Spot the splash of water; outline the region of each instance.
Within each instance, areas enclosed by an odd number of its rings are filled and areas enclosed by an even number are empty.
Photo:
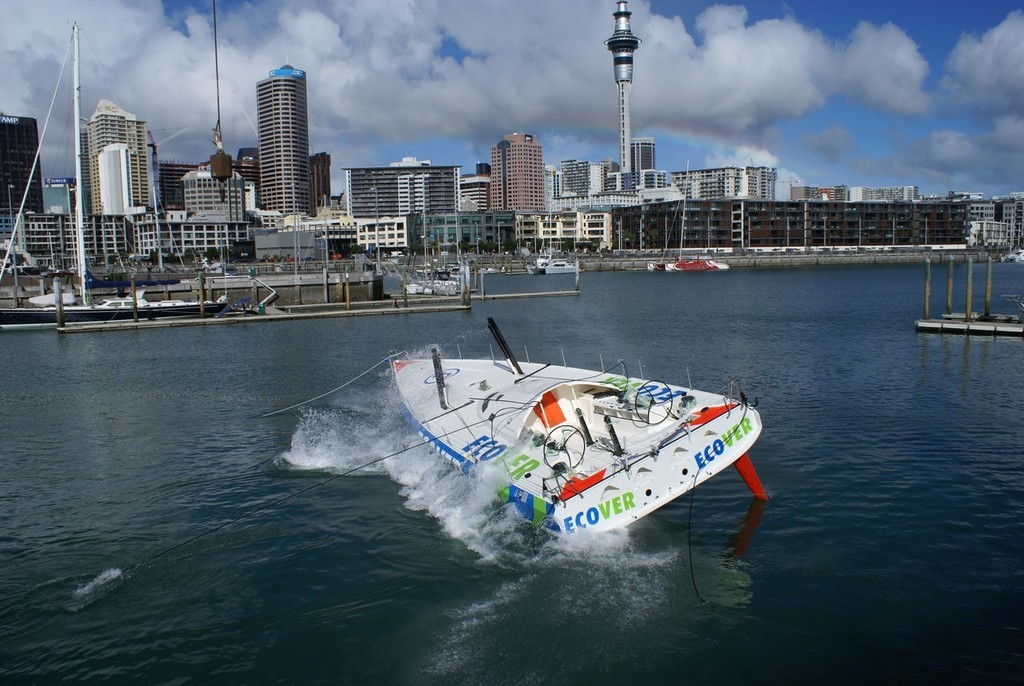
[[[642,555],[631,555],[637,545],[628,529],[594,533],[583,531],[570,537],[556,535],[525,522],[511,506],[500,503],[497,492],[507,478],[500,470],[478,470],[466,476],[421,443],[421,439],[411,431],[400,412],[392,389],[380,388],[355,398],[338,399],[351,405],[304,412],[293,436],[290,449],[279,458],[288,468],[343,473],[389,455],[386,459],[351,474],[383,474],[399,485],[408,509],[429,514],[447,534],[477,554],[482,562],[515,569],[535,569],[553,564],[570,566],[584,563],[602,568],[622,565],[622,559],[631,559],[631,567],[663,566],[675,559],[673,554],[647,551]]]
[[[91,580],[73,591],[69,609],[73,611],[80,610],[100,597],[101,593],[105,591],[111,583],[123,578],[123,571],[119,568],[109,568],[101,572]]]

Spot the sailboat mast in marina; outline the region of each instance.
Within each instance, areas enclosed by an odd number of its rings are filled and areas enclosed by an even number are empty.
[[[79,39],[80,27],[76,21],[72,28],[73,52],[73,104],[75,155],[75,173],[76,183],[75,198],[77,273],[79,281],[80,293],[83,304],[90,305],[90,297],[86,282],[86,265],[84,231],[84,216],[82,178],[81,108],[80,55]]]

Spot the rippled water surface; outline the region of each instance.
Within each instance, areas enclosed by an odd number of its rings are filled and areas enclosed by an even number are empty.
[[[912,327],[922,310],[922,266],[732,271],[715,274],[584,273],[580,297],[483,302],[464,312],[59,336],[50,332],[0,334],[5,369],[0,464],[0,679],[5,683],[95,682],[222,683],[654,683],[998,683],[1019,681],[1024,669],[1024,344],[1021,340],[920,335]],[[303,408],[263,416],[337,388],[377,365],[388,352],[441,346],[450,355],[491,356],[485,318],[492,315],[522,359],[596,367],[622,360],[631,373],[717,391],[736,378],[761,411],[765,429],[751,456],[772,499],[761,507],[730,471],[625,531],[562,540],[532,529],[494,503],[492,485],[458,475],[421,447],[404,424],[382,366]],[[487,292],[571,288],[572,277],[490,277]],[[993,311],[1012,310],[998,295],[1024,292],[1024,266],[997,264],[993,276]],[[944,268],[934,282],[933,314],[944,307]],[[976,269],[975,307],[980,310],[984,274]],[[953,300],[963,310],[962,266]]]

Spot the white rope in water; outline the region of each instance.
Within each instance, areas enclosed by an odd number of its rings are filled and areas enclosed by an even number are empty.
[[[340,390],[353,383],[383,364],[390,362],[393,358],[405,353],[396,353],[386,357],[362,373],[338,387],[317,396],[284,408],[262,415],[261,418],[265,418],[294,409],[323,398]]]

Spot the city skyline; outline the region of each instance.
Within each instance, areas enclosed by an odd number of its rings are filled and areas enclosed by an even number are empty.
[[[960,190],[995,195],[1024,189],[1024,119],[1020,114],[1024,98],[1024,14],[1010,2],[981,2],[967,10],[949,0],[929,4],[926,10],[872,0],[839,7],[799,0],[784,3],[755,0],[729,6],[703,1],[629,0],[632,31],[645,42],[636,54],[632,90],[632,136],[657,139],[658,168],[668,171],[732,165],[772,166],[779,169],[779,195],[787,195],[789,185],[917,185],[925,195]],[[280,3],[219,0],[218,9],[224,140],[228,151],[256,145],[254,84],[282,63],[301,65],[309,77],[311,150],[331,153],[333,185],[341,189],[341,168],[384,165],[410,155],[470,171],[489,156],[490,146],[512,132],[534,133],[543,144],[547,165],[574,158],[596,162],[617,156],[616,93],[607,45],[614,0],[566,0],[554,6],[534,0],[496,6],[452,0],[442,6],[354,1],[334,9],[303,0]],[[208,1],[141,4],[123,0],[84,3],[56,0],[44,8],[22,3],[5,9],[5,25],[17,27],[0,51],[12,68],[0,75],[0,112],[44,120],[74,20],[83,24],[83,111],[90,112],[103,97],[149,122],[163,160],[203,160],[212,152],[211,131],[215,122],[212,34]],[[59,97],[42,158],[44,176],[71,175],[66,97]]]

